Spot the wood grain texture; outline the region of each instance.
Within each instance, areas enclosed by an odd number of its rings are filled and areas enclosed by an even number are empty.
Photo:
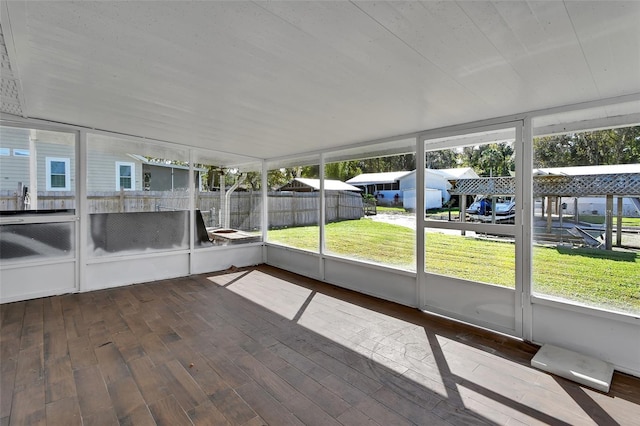
[[[640,379],[615,373],[610,394],[606,395],[531,368],[529,363],[537,348],[532,345],[329,285],[266,266],[261,266],[228,273],[209,274],[93,292],[2,305],[0,315],[1,425],[245,425],[343,425],[610,424],[633,425],[640,416]]]

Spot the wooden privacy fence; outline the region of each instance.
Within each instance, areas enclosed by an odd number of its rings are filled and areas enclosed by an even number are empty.
[[[320,198],[318,192],[294,192],[284,191],[269,193],[269,228],[276,228],[315,225],[319,224],[319,208]],[[364,216],[362,196],[357,193],[338,191],[327,191],[325,196],[326,220],[330,222],[344,220],[359,219]]]
[[[181,191],[114,191],[112,192],[89,192],[87,196],[89,214],[102,213],[189,210],[189,193]],[[320,198],[318,192],[302,192],[277,191],[268,193],[269,211],[269,228],[276,228],[313,225],[319,224],[319,208]],[[253,230],[261,228],[261,192],[233,192],[229,198],[229,215],[231,228],[243,230]],[[327,191],[325,196],[326,218],[329,222],[354,219],[358,219],[364,216],[362,197],[357,193],[337,191]],[[224,201],[219,192],[198,192],[196,198],[196,208],[200,209],[206,226],[222,226],[220,206]],[[31,206],[31,209],[45,210],[58,209],[76,209],[75,193],[59,191],[40,191],[37,198],[37,206]],[[0,210],[19,210],[21,200],[15,191],[3,190],[0,194]]]

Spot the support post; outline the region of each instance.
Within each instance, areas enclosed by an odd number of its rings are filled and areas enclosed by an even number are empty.
[[[612,250],[612,240],[613,218],[613,195],[607,193],[606,197],[605,220],[605,250]]]
[[[494,195],[492,198],[491,210],[492,208],[492,214],[491,223],[494,224],[496,223],[496,198]]]
[[[24,195],[24,186],[22,182],[18,182],[16,194],[16,210],[24,210],[24,205],[25,207],[23,193]]]
[[[558,212],[559,221],[560,235],[560,242],[562,245],[563,241],[563,230],[564,232],[563,225],[563,215],[562,202],[562,198],[558,197],[556,200],[558,207],[559,207]]]
[[[577,225],[579,222],[578,202],[578,197],[574,197],[574,204],[573,202],[574,210],[574,223]]]
[[[119,199],[119,212],[124,212],[125,207],[125,196],[123,187],[120,188]]]
[[[466,222],[466,212],[467,196],[466,194],[462,194],[460,200],[460,211],[459,215],[460,219],[460,222]],[[461,235],[463,236],[467,235],[465,230],[461,230]]]
[[[226,181],[226,177],[224,171],[224,169],[220,169],[219,178],[219,204],[220,202],[218,214],[219,218],[218,219],[218,223],[219,227],[224,228],[224,222],[226,213],[225,208],[226,207],[225,202],[226,186],[225,188]]]
[[[37,173],[38,175],[37,162],[38,156],[36,143],[37,139],[36,134],[37,131],[32,129],[30,132],[29,143],[29,183],[28,187],[29,197],[29,205],[24,204],[22,210],[39,210],[38,201],[38,184]],[[45,209],[44,205],[39,208]],[[23,202],[28,201],[23,199]],[[22,195],[25,195],[23,191]]]
[[[623,197],[617,197],[617,210],[616,233],[616,246],[621,248],[622,244],[622,228],[623,206]]]
[[[551,233],[552,225],[552,206],[551,197],[547,195],[547,225],[546,229],[547,233]]]

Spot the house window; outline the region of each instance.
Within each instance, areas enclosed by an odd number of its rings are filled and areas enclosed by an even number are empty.
[[[127,162],[116,162],[116,190],[135,190],[135,164]]]
[[[58,158],[46,157],[46,191],[70,191],[70,159],[66,158]]]

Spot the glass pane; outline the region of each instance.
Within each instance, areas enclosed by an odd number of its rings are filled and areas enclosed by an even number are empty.
[[[65,188],[66,186],[66,180],[65,175],[52,175],[51,178],[51,187],[58,188]]]
[[[469,231],[446,230],[430,228],[425,228],[425,272],[483,283],[515,288],[515,244],[513,238],[495,235],[479,234]]]
[[[90,232],[88,238],[90,253],[95,256],[115,254],[189,249],[189,189],[182,178],[189,175],[188,150],[165,145],[88,133],[88,168],[87,184],[88,194],[88,208],[90,215]]]
[[[512,128],[451,138],[451,144],[463,144],[445,149],[426,152],[425,191],[426,221],[471,222],[503,224],[514,224],[516,207],[515,196],[515,155],[514,146],[515,134]],[[443,143],[447,138],[427,141],[426,147],[434,143]]]
[[[640,126],[545,135],[534,138],[533,203],[533,293],[590,306],[635,314],[640,313],[640,196]]]
[[[267,178],[268,183],[269,221],[268,242],[315,252],[319,252],[319,216],[320,208],[319,185],[319,164],[302,165],[288,165],[280,168],[269,170]]]
[[[203,248],[210,247],[214,245],[231,245],[256,242],[262,241],[261,221],[262,217],[262,199],[261,190],[262,182],[261,163],[241,157],[230,156],[226,155],[222,156],[212,152],[198,151],[195,156],[197,185],[195,218],[196,222],[196,248]]]
[[[132,180],[129,176],[129,178],[125,177],[120,177],[120,187],[124,189],[131,189],[132,187]]]
[[[52,175],[64,175],[65,173],[65,162],[59,161],[51,161],[51,171]]]
[[[325,230],[326,253],[347,258],[415,271],[415,211],[410,211],[404,204],[404,184],[406,176],[415,176],[415,162],[414,143],[410,153],[372,158],[353,158],[335,162],[328,162],[325,166],[325,215],[327,223]]]
[[[504,128],[458,135],[425,141],[425,221],[425,272],[487,284],[515,288],[515,231],[505,235],[505,227],[499,227],[501,232],[478,233],[470,230],[478,227],[467,224],[514,224],[516,208],[515,191],[515,175],[516,171],[515,144],[516,133],[514,128]],[[409,198],[415,201],[415,192]]]
[[[129,177],[130,179],[131,175],[131,166],[120,165],[120,174],[121,178]]]
[[[90,214],[89,252],[95,256],[114,254],[134,253],[185,249],[189,248],[188,227],[189,216],[187,211],[156,211],[152,212],[102,213]]]
[[[59,223],[19,224],[8,224],[0,225],[0,259],[5,262],[28,260],[38,260],[54,258],[73,258],[75,254],[74,242],[75,240],[74,223]]]
[[[0,149],[3,153],[0,157],[0,212],[13,215],[31,214],[35,211],[42,213],[74,213],[76,204],[75,193],[75,134],[34,129],[0,126]],[[54,157],[58,160],[47,160]]]

